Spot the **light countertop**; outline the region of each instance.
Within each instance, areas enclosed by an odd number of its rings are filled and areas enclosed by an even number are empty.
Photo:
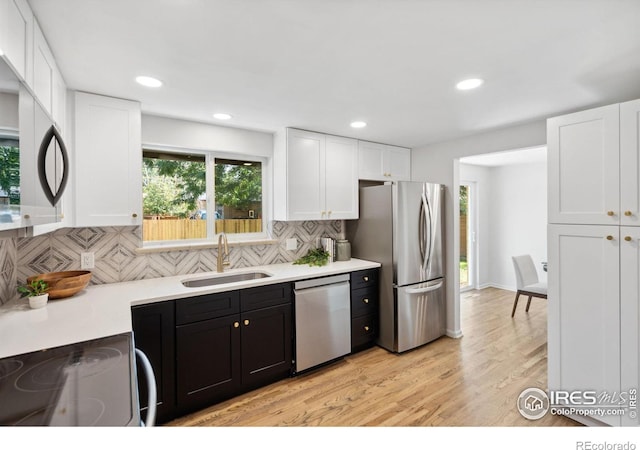
[[[30,310],[27,299],[14,300],[0,307],[0,358],[26,353],[132,331],[131,316],[131,306],[226,291],[319,277],[380,267],[379,263],[355,259],[348,261],[336,262],[320,267],[287,263],[226,270],[223,274],[212,272],[91,286],[70,298],[49,301],[45,308]],[[271,277],[202,287],[192,288],[183,287],[181,281],[236,274],[246,272],[267,272]]]

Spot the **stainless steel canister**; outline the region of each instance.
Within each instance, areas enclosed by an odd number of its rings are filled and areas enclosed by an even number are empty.
[[[336,261],[349,261],[351,258],[351,245],[349,241],[344,239],[338,239],[335,246],[336,248]]]

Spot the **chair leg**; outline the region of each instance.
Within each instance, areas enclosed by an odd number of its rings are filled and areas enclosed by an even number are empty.
[[[528,299],[528,301],[526,307],[526,312],[530,311],[529,310],[530,305],[532,297],[533,296],[529,296]]]
[[[520,291],[518,291],[515,298],[512,311],[511,317],[515,317],[514,316],[516,309],[518,301],[520,295]]]

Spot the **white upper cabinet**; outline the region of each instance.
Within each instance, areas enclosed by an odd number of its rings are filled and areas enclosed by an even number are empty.
[[[74,147],[75,193],[75,226],[113,226],[140,225],[142,221],[142,172],[141,123],[141,110],[138,102],[84,93],[75,93],[75,143]]]
[[[617,104],[549,119],[547,125],[549,204],[549,223],[619,224],[619,108]]]
[[[358,141],[358,156],[359,178],[363,180],[386,181],[406,181],[410,180],[411,172],[410,162],[411,158],[411,150],[406,148],[364,141]]]
[[[30,87],[32,83],[32,48],[33,28],[34,18],[31,10],[26,0],[0,0],[0,48],[16,72]]]
[[[357,140],[294,129],[288,129],[276,135],[276,143],[274,151],[274,219],[283,221],[354,219],[358,217],[358,177]]]
[[[638,134],[640,127],[640,100],[606,106],[550,119],[547,124],[548,142],[549,223],[617,225],[640,225],[640,148]]]
[[[33,59],[34,79],[33,88],[37,98],[49,114],[53,115],[54,81],[54,74],[57,70],[53,56],[45,38],[37,22],[38,21],[34,21],[34,52]]]
[[[636,226],[640,225],[640,182],[640,140],[639,136],[640,128],[640,100],[636,100],[620,104],[620,209],[621,213],[620,220],[621,225],[625,225]]]

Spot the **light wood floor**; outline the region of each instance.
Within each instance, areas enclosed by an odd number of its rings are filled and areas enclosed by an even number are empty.
[[[399,356],[377,347],[346,357],[341,361],[308,374],[288,379],[243,395],[174,421],[169,424],[175,426],[487,426],[570,426],[579,424],[564,417],[548,415],[537,421],[529,421],[520,416],[516,408],[516,399],[522,390],[529,387],[546,388],[546,300],[533,299],[529,313],[525,313],[526,298],[522,300],[514,318],[510,317],[514,293],[490,288],[462,294],[461,317],[464,336],[460,340],[445,337]]]

